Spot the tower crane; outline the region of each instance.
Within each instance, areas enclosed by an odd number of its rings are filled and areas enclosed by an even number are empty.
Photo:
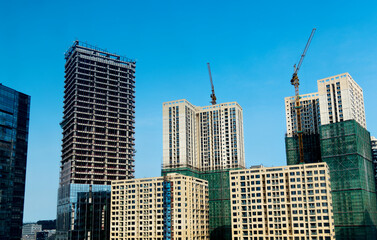
[[[216,104],[216,98],[215,94],[214,87],[212,79],[210,67],[210,63],[207,63],[209,74],[211,86],[212,92],[210,96],[211,98],[211,104],[214,105]]]
[[[309,38],[307,42],[304,50],[299,61],[299,63],[294,65],[294,72],[291,80],[291,84],[295,87],[295,104],[296,116],[297,132],[299,145],[299,149],[300,163],[304,163],[304,159],[303,138],[303,134],[301,122],[301,109],[302,107],[300,103],[299,88],[299,80],[298,75],[297,75],[310,44],[316,30],[314,27]]]

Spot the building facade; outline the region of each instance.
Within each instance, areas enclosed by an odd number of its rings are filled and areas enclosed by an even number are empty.
[[[361,87],[356,83],[349,73],[343,73],[341,74],[322,79],[317,81],[320,106],[321,125],[323,125],[350,120],[356,120],[362,127],[366,129],[366,124],[363,91]]]
[[[0,240],[7,240],[20,239],[22,234],[25,186],[26,167],[30,108],[30,96],[24,94],[0,84]]]
[[[366,129],[365,111],[364,107],[363,92],[361,88],[353,79],[348,72],[341,74],[318,80],[317,82],[318,92],[302,95],[300,102],[302,107],[301,116],[303,135],[304,159],[305,163],[313,163],[321,161],[321,153],[319,131],[320,126],[323,125],[351,120],[355,120]],[[294,103],[294,97],[286,97],[285,101],[286,123],[287,131],[285,139],[286,147],[287,164],[298,164],[300,160],[299,157],[299,151],[296,120],[296,113]]]
[[[377,140],[373,135],[371,138],[372,155],[372,156],[374,168],[374,173],[376,181],[376,187],[377,185]]]
[[[245,167],[243,127],[243,117],[242,108],[235,102],[225,103],[202,107],[195,106],[183,99],[183,100],[172,101],[163,103],[163,168],[189,167],[205,171],[212,170],[236,168]]]
[[[111,199],[112,203],[111,212],[111,240],[166,240],[170,239],[183,240],[189,239],[196,240],[205,240],[209,239],[208,192],[208,182],[194,177],[173,173],[164,177],[160,177],[114,181],[112,185]]]
[[[320,134],[322,161],[329,165],[330,171],[332,190],[334,215],[336,231],[336,238],[348,240],[355,239],[362,240],[377,239],[377,232],[376,228],[377,222],[377,207],[375,178],[371,152],[370,133],[355,120],[349,120],[347,121],[324,125],[320,129]]]
[[[24,224],[22,227],[22,240],[36,240],[36,236],[37,232],[41,232],[42,230],[42,225],[41,225],[34,223],[27,223],[29,224]]]
[[[193,176],[208,181],[209,193],[209,229],[210,239],[223,240],[231,239],[231,222],[230,207],[229,174],[230,169],[240,169],[245,168],[243,125],[243,114],[241,106],[235,102],[225,103],[202,107],[198,107],[193,105],[186,100],[179,100],[163,103],[163,163],[162,176],[174,172],[189,176]]]
[[[302,107],[301,113],[302,129],[304,134],[318,134],[320,125],[324,125],[349,120],[355,120],[366,129],[365,109],[364,108],[363,90],[354,80],[349,73],[343,73],[341,74],[317,80],[317,84],[318,92],[300,95],[300,103]],[[295,96],[284,98],[285,104],[287,137],[291,137],[297,135],[296,115],[295,106]]]
[[[309,94],[300,95],[300,105],[302,106],[301,111],[301,118],[302,128],[303,134],[318,134],[321,121],[320,120],[319,93],[311,93]],[[286,96],[285,100],[286,124],[287,132],[286,136],[291,137],[295,136],[297,131],[297,119],[296,121],[297,116],[295,108],[295,96],[287,97]]]
[[[91,189],[92,193],[96,195],[111,191],[110,185],[112,180],[116,180],[133,178],[134,166],[134,129],[135,97],[135,61],[81,42],[76,41],[70,49],[65,53],[65,83],[63,120],[61,124],[63,131],[62,155],[58,199],[57,222],[57,239],[71,239],[78,232],[82,231],[78,226],[78,209],[80,196]],[[88,239],[93,239],[93,229],[87,229],[85,234],[92,234]],[[103,226],[99,226],[99,232]]]
[[[320,163],[318,164],[304,164],[280,167],[265,167],[261,166],[248,169],[230,171],[232,226],[232,240],[326,240],[335,239],[335,235],[331,193],[330,172],[326,163]]]

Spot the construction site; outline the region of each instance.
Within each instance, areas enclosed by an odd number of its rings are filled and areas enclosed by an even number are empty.
[[[317,123],[318,132],[304,132],[302,126],[303,113],[301,113],[302,107],[301,95],[299,93],[299,80],[297,74],[313,36],[315,30],[314,28],[292,78],[291,83],[295,88],[295,96],[291,104],[294,108],[287,112],[287,120],[294,122],[294,126],[287,125],[287,132],[291,126],[293,132],[288,132],[285,138],[287,164],[289,165],[319,162],[326,162],[330,169],[332,195],[334,216],[336,239],[363,239],[368,240],[377,239],[377,233],[376,229],[377,219],[376,185],[372,157],[370,134],[366,129],[362,90],[348,73],[338,75],[324,79],[318,81],[319,92],[324,92],[315,95],[320,105],[320,119]]]

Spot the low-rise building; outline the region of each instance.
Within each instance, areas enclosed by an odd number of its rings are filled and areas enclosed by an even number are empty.
[[[248,169],[230,171],[231,204],[232,220],[232,240],[331,240],[335,239],[335,234],[332,203],[331,188],[329,170],[326,163],[318,163],[316,164],[305,164],[277,167],[265,167],[261,166]]]
[[[25,240],[35,240],[36,238],[36,233],[42,231],[42,225],[41,225],[34,223],[27,223],[22,226],[22,239]]]
[[[184,240],[188,239],[197,240],[205,240],[209,239],[209,217],[208,194],[208,182],[198,178],[173,173],[163,177],[158,177],[138,179],[113,181],[111,193],[111,222],[110,239],[115,240],[156,240],[169,239]]]

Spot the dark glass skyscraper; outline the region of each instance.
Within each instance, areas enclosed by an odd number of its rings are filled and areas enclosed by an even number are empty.
[[[25,182],[28,138],[30,103],[30,96],[21,93],[0,84],[0,240],[20,239],[22,234],[23,211],[24,205]]]
[[[57,239],[108,239],[107,218],[103,219],[103,224],[86,224],[93,219],[84,219],[89,216],[97,216],[96,214],[109,207],[100,196],[106,196],[105,192],[110,192],[110,185],[112,180],[117,180],[133,178],[134,166],[134,143],[135,83],[135,61],[78,41],[66,52],[65,76],[64,115],[61,124],[63,131],[60,183],[58,195],[57,224]],[[91,201],[81,200],[90,193],[91,197],[87,197]],[[93,210],[93,206],[98,206],[97,210]],[[85,201],[90,205],[85,207]],[[92,209],[92,213],[87,209]]]

